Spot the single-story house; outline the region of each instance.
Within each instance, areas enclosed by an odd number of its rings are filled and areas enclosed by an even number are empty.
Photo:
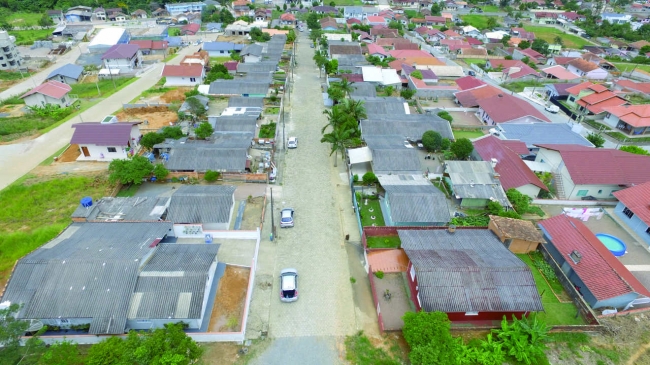
[[[165,86],[193,86],[202,84],[205,76],[205,68],[200,64],[182,64],[180,65],[165,65],[162,72],[161,76],[166,78]]]
[[[228,56],[232,51],[239,53],[243,49],[244,45],[242,44],[237,44],[229,42],[206,42],[202,44],[202,50],[207,51],[210,57]]]
[[[593,119],[602,119],[606,115],[604,108],[628,104],[628,101],[611,91],[605,86],[601,84],[594,84],[588,81],[571,87],[566,90],[569,94],[567,100],[567,104],[574,108],[579,115],[593,115]]]
[[[478,100],[479,109],[478,113],[482,121],[489,125],[495,125],[503,123],[526,123],[551,122],[546,116],[528,102],[515,96],[503,93],[491,97]]]
[[[481,86],[486,85],[486,83],[479,79],[473,76],[466,76],[455,80],[456,83],[459,89],[462,91],[476,88]]]
[[[470,229],[464,228],[419,230],[398,230],[401,246],[408,257],[407,279],[415,309],[428,312],[439,311],[446,312],[451,322],[465,322],[485,320],[500,320],[515,317],[519,318],[532,312],[543,311],[543,305],[530,268],[504,246],[492,232],[486,229]]]
[[[554,98],[560,100],[566,100],[570,94],[567,89],[576,85],[573,83],[549,83],[544,86],[547,94],[550,98]]]
[[[494,169],[499,175],[499,179],[504,190],[514,188],[523,194],[536,199],[541,190],[549,190],[521,158],[530,153],[525,143],[519,141],[509,140],[503,140],[491,135],[488,136],[479,138],[473,141],[474,149],[473,157],[485,161],[496,162]]]
[[[493,69],[501,70],[504,76],[502,77],[509,79],[536,79],[541,78],[541,75],[531,67],[519,60],[491,59],[486,61],[486,68]]]
[[[532,252],[537,250],[539,244],[545,243],[542,235],[531,221],[490,215],[490,221],[488,227],[512,253],[521,254]]]
[[[47,76],[46,80],[51,81],[59,81],[63,83],[71,85],[76,83],[80,81],[83,75],[84,68],[81,66],[73,64],[66,64],[54,70]]]
[[[538,144],[540,149],[534,161],[546,166],[545,170],[554,174],[559,198],[576,200],[586,196],[592,196],[598,199],[614,199],[613,193],[622,189],[650,181],[650,156],[639,155],[613,149],[594,148],[578,145],[566,145]]]
[[[141,136],[138,125],[143,122],[114,122],[110,123],[92,122],[72,124],[72,126],[75,130],[70,143],[78,145],[81,155],[77,160],[90,161],[104,161],[109,162],[116,159],[124,159],[137,153]]]
[[[160,151],[162,153],[167,153],[168,158],[164,166],[171,171],[189,171],[204,172],[208,170],[221,172],[240,173],[244,173],[249,166],[251,162],[248,158],[249,154],[248,150],[251,146],[253,135],[244,133],[230,134],[215,134],[210,137],[210,140],[186,140],[182,143],[175,141],[165,142],[154,146],[154,150]]]
[[[614,210],[616,214],[627,227],[638,235],[644,242],[650,246],[650,208],[650,182],[647,182],[614,192],[614,195],[619,201]]]
[[[650,104],[644,104],[640,105],[628,105],[605,107],[604,110],[607,114],[603,120],[606,124],[623,131],[631,135],[641,135],[650,133]]]
[[[243,59],[245,63],[253,63],[260,62],[262,58],[263,47],[258,44],[251,44],[247,45],[241,50],[240,55]]]
[[[593,147],[593,144],[580,134],[578,132],[583,128],[579,125],[575,125],[571,126],[565,123],[505,123],[497,126],[489,132],[503,140],[514,140],[524,142],[531,153],[535,153],[540,149],[535,145],[540,144],[575,144],[589,147]]]
[[[488,84],[484,84],[476,87],[460,91],[454,94],[456,103],[466,108],[475,108],[479,106],[479,101],[483,99],[490,98],[494,96],[502,95],[503,91],[500,89]]]
[[[483,208],[487,206],[489,202],[494,201],[498,202],[502,207],[510,207],[511,205],[499,180],[499,174],[494,170],[493,161],[446,161],[444,165],[444,177],[450,184],[451,190],[450,194],[460,201],[460,206],[467,208]]]
[[[384,48],[373,43],[369,43],[367,46],[367,52],[369,56],[373,56],[378,57],[381,59],[384,59],[390,55],[387,52]]]
[[[588,304],[594,309],[610,307],[623,310],[635,305],[635,301],[640,298],[646,299],[650,297],[650,293],[633,275],[580,220],[564,215],[558,215],[538,223],[547,242],[544,246]]]
[[[201,225],[203,231],[210,230],[228,230],[231,222],[235,205],[235,200],[234,196],[235,186],[225,185],[181,185],[173,194],[167,211],[167,215],[166,219],[174,223],[174,229],[176,236],[181,236],[183,231],[186,226]]]
[[[621,91],[629,93],[637,93],[642,94],[646,97],[650,97],[650,82],[636,82],[632,80],[620,79],[614,81],[612,87],[614,91]]]
[[[380,202],[387,226],[442,226],[447,224],[451,218],[446,196],[428,180],[420,175],[410,175],[378,175],[380,183],[385,192],[380,198]]]
[[[69,85],[58,81],[49,81],[32,89],[21,96],[27,106],[31,106],[42,107],[48,104],[53,105],[57,105],[61,107],[66,107],[70,105],[72,100],[67,94],[72,90]]]
[[[143,55],[165,55],[168,47],[169,46],[167,41],[142,40],[132,40],[128,43],[138,45],[139,49]]]
[[[540,71],[543,76],[548,79],[564,80],[567,81],[581,78],[577,75],[569,71],[561,65],[555,65],[553,66],[549,66],[544,68],[540,68]],[[547,85],[553,85],[552,83]]]
[[[120,70],[120,72],[133,72],[136,68],[140,68],[142,65],[142,53],[139,49],[139,45],[129,44],[118,44],[109,48],[102,56],[104,67],[110,70]]]
[[[567,70],[571,72],[580,77],[583,77],[588,79],[603,80],[608,77],[608,72],[597,65],[581,58],[575,58],[567,63]]]

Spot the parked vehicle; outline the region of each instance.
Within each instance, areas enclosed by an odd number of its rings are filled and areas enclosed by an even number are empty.
[[[287,144],[287,148],[292,149],[294,149],[298,147],[298,141],[297,137],[290,137],[288,140]]]
[[[294,227],[294,209],[292,208],[286,208],[281,211],[281,215],[280,226],[282,228]]]
[[[468,73],[469,76],[476,76],[476,72],[471,70],[469,70]]]
[[[558,113],[560,109],[559,108],[557,105],[554,105],[550,104],[545,107],[546,112],[547,111],[553,113]]]
[[[280,295],[280,300],[283,302],[293,302],[297,301],[298,297],[297,278],[298,277],[297,270],[292,268],[289,268],[281,270],[280,275],[280,284],[281,288]]]

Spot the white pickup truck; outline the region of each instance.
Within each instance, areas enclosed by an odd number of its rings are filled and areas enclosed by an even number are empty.
[[[558,113],[560,109],[559,108],[557,105],[550,104],[545,106],[545,110],[552,113]]]

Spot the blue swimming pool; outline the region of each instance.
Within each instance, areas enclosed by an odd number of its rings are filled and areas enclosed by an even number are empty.
[[[627,252],[626,250],[627,248],[624,242],[623,242],[618,238],[614,236],[607,234],[599,233],[595,235],[607,248],[615,256],[623,256]]]

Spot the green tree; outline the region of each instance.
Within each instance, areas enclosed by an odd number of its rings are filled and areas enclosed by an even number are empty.
[[[378,182],[378,178],[376,176],[373,172],[366,172],[362,177],[362,181],[367,184],[371,184],[376,183]]]
[[[549,43],[544,40],[540,38],[536,38],[533,42],[531,46],[532,49],[546,56],[549,52]]]
[[[622,146],[618,149],[624,151],[630,153],[641,155],[650,155],[650,153],[644,149],[638,146],[632,145],[628,146]]]
[[[391,97],[395,89],[393,86],[386,86],[383,91],[384,91],[384,95],[388,97]]]
[[[466,138],[460,138],[451,144],[450,150],[458,159],[463,160],[467,159],[473,151],[473,146],[470,140]]]
[[[344,155],[345,151],[346,144],[350,141],[353,130],[351,129],[346,129],[338,128],[324,135],[321,139],[321,143],[327,143],[331,144],[331,148],[330,157],[333,153],[335,155],[334,162],[334,167],[337,167],[337,153],[341,152],[342,156]]]
[[[513,314],[513,320],[510,324],[504,315],[501,325],[501,329],[493,330],[493,334],[498,338],[502,345],[503,350],[509,355],[515,358],[520,363],[528,364],[526,365],[549,363],[544,352],[547,348],[546,344],[549,340],[548,333],[549,329],[543,321],[538,320],[535,315],[524,317],[520,320],[516,319]]]
[[[349,97],[351,92],[355,90],[354,85],[353,87],[354,82],[350,82],[347,78],[342,78],[342,80],[341,81],[337,83],[337,86],[344,92],[346,97]],[[338,67],[338,61],[337,63],[337,69]]]
[[[507,46],[509,41],[511,38],[511,36],[507,35],[506,35],[502,37],[501,42],[504,46]]]
[[[203,104],[198,98],[194,97],[189,97],[191,98],[187,98],[185,102],[188,104],[188,108],[189,112],[198,118],[201,118],[208,112]]]
[[[367,113],[364,105],[364,101],[361,100],[345,99],[337,106],[341,109],[342,113],[352,118],[355,122],[360,120],[367,119]]]
[[[486,25],[487,29],[492,29],[497,27],[498,26],[498,22],[496,17],[491,16],[487,18],[487,20]]]
[[[422,71],[416,70],[412,72],[411,72],[410,76],[417,79],[422,80],[423,78],[423,76],[421,72]]]
[[[48,13],[44,13],[39,20],[38,23],[40,26],[45,27],[52,26],[54,23],[52,19],[46,14]]]
[[[563,41],[562,37],[558,36],[557,35],[554,39],[554,43],[559,45],[562,46],[563,46]]]
[[[460,342],[452,337],[450,330],[450,321],[445,313],[437,311],[431,312],[421,311],[416,313],[408,311],[403,317],[404,325],[402,332],[405,339],[411,350],[409,357],[412,364],[440,364],[451,365],[458,364],[458,358],[460,347]]]
[[[437,132],[432,130],[427,130],[422,136],[421,140],[424,147],[428,152],[432,152],[440,150],[442,142],[442,138],[441,134]]]
[[[433,3],[433,4],[430,10],[431,10],[431,15],[434,16],[439,16],[441,15],[442,7],[437,3]]]
[[[440,118],[444,119],[450,122],[450,123],[453,122],[453,118],[450,114],[450,113],[445,110],[438,112],[437,114]]]
[[[523,194],[514,188],[511,188],[506,191],[506,195],[508,199],[512,205],[515,211],[520,214],[524,214],[529,210],[529,205],[533,200],[528,196]]]
[[[293,43],[297,37],[297,36],[294,30],[292,29],[288,32],[287,36],[287,40],[286,43],[289,44]]]
[[[415,94],[416,93],[415,90],[409,89],[402,89],[400,92],[400,96],[407,100],[410,100]]]
[[[589,133],[586,137],[586,139],[590,142],[597,148],[601,148],[604,146],[605,142],[605,138],[603,137],[599,134],[593,133]]]
[[[325,64],[325,70],[327,74],[336,74],[338,70],[338,61],[339,60],[333,59],[331,60]]]
[[[157,179],[162,180],[166,178],[169,175],[170,171],[161,163],[159,163],[154,166],[153,173],[153,175],[157,177]]]
[[[648,53],[650,53],[650,45],[646,45],[642,47],[641,47],[639,51],[639,54],[644,55]]]
[[[270,34],[262,31],[259,27],[254,27],[250,29],[249,35],[254,42],[268,42],[271,38]]]
[[[335,104],[339,102],[345,98],[345,92],[342,90],[337,86],[332,85],[328,88],[327,93],[328,93],[328,97],[333,100]]]
[[[67,341],[57,342],[51,345],[43,354],[38,361],[38,365],[83,365],[84,362],[77,345],[78,344]]]
[[[212,182],[217,181],[220,175],[220,173],[216,171],[211,170],[207,170],[204,175],[204,179],[209,182]]]
[[[233,51],[230,52],[230,58],[235,61],[241,61],[241,57],[239,53],[233,50]]]
[[[198,139],[205,139],[212,135],[214,132],[214,130],[210,123],[206,122],[202,122],[196,129],[195,127],[195,134]]]
[[[523,49],[531,48],[530,47],[531,45],[529,41],[525,40],[523,40],[518,44],[518,48]],[[526,63],[528,62],[523,62]]]
[[[162,135],[166,138],[179,139],[183,137],[184,135],[180,126],[167,126],[162,129]]]
[[[441,150],[446,151],[450,149],[451,145],[451,141],[447,138],[443,138],[441,142]]]
[[[154,145],[164,142],[165,138],[165,136],[159,133],[148,133],[144,135],[143,135],[140,141],[140,145],[148,150],[152,150]]]
[[[108,168],[109,174],[109,182],[114,183],[119,182],[125,185],[128,184],[134,184],[138,185],[142,183],[144,179],[150,176],[154,167],[147,158],[139,155],[135,155],[130,159],[118,159],[111,161]]]
[[[306,22],[309,29],[320,29],[321,27],[317,14],[311,11],[307,17],[307,18]]]

